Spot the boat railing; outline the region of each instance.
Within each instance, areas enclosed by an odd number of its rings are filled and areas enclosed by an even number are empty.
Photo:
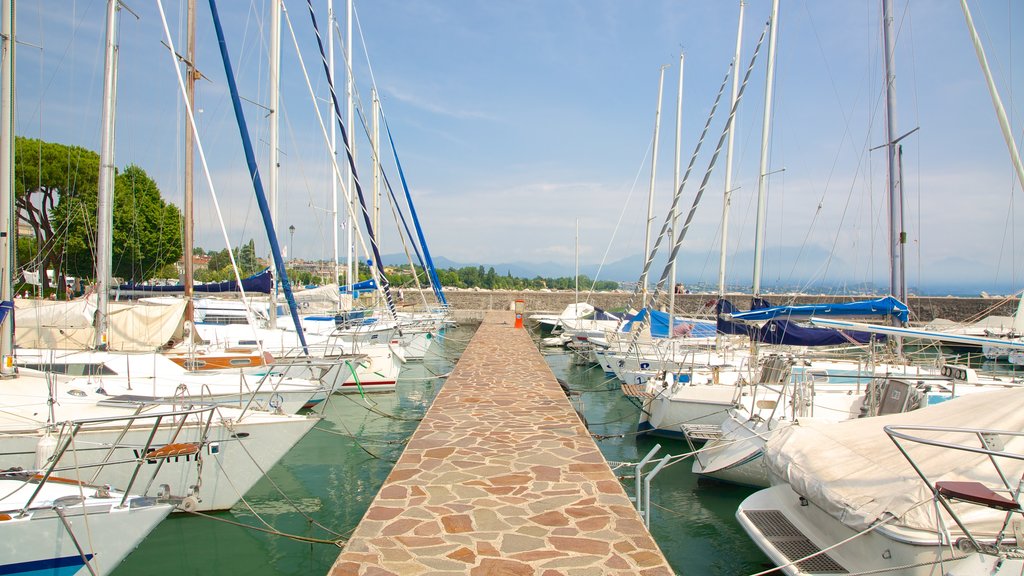
[[[156,463],[141,495],[146,495],[151,488],[164,462],[170,458],[197,455],[206,443],[216,406],[211,404],[155,413],[142,413],[142,405],[131,415],[77,419],[57,423],[59,430],[53,452],[42,469],[33,471],[29,478],[37,485],[21,511],[26,513],[47,482],[71,483],[108,492],[109,486],[96,486],[96,480],[104,467],[128,464],[135,465],[127,485],[117,487],[123,494],[119,506],[124,506],[138,480],[143,466],[148,462]],[[73,455],[79,448],[76,444],[76,438],[85,431],[109,428],[118,424],[121,428],[116,439],[107,446],[105,455],[94,463],[80,464],[75,457],[73,466],[61,466],[61,459],[70,451]],[[145,443],[140,446],[124,444],[124,439],[128,431],[136,427],[140,421],[152,420],[142,429],[148,432]],[[178,442],[183,428],[190,421],[201,426],[201,432],[196,440],[188,442]],[[91,478],[85,481],[63,477],[56,474],[72,470],[79,471],[86,468],[96,469]],[[159,429],[171,425],[173,432],[163,446],[155,447],[155,441]],[[127,459],[113,459],[118,450],[127,448],[133,451],[134,457]],[[167,500],[180,499],[170,495],[168,488],[162,487],[160,497]],[[91,444],[86,450],[94,449]]]
[[[963,533],[966,541],[962,540],[959,545],[969,544],[973,550],[982,551],[986,549],[953,507],[951,501],[965,502],[1005,512],[1005,517],[994,541],[996,548],[1003,544],[1014,515],[1024,513],[1021,504],[1021,494],[1024,487],[1024,474],[1019,480],[1011,481],[1001,463],[1007,460],[1024,463],[1024,454],[1006,450],[1007,438],[1024,438],[1024,432],[975,428],[931,426],[887,425],[884,430],[911,466],[933,493],[934,499],[950,516]],[[924,470],[922,465],[913,458],[904,442],[986,456],[995,473],[989,480],[998,479],[1000,486],[990,486],[973,479],[941,480],[933,481]],[[928,437],[924,434],[965,435],[963,442],[954,442]],[[1016,549],[1024,548],[1024,543],[1015,538]]]

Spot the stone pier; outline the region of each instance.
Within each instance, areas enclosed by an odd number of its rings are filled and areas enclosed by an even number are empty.
[[[490,311],[333,567],[331,575],[496,575],[579,576],[601,574],[667,576],[673,573],[592,438],[572,408],[544,360],[524,330],[514,329],[512,312]]]

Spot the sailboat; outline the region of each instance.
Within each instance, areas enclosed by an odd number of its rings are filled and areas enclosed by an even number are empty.
[[[785,574],[894,573],[909,575],[997,575],[1024,573],[1024,540],[1021,535],[1021,480],[1024,475],[1024,435],[1020,433],[1024,391],[1020,379],[1001,378],[1005,390],[975,393],[910,412],[834,423],[806,420],[780,429],[764,444],[764,463],[774,485],[750,496],[740,505],[736,518],[758,546]],[[988,339],[907,328],[811,319],[816,325],[863,330],[899,337],[921,337],[979,344]],[[887,73],[892,75],[893,25],[891,0],[882,1]],[[971,378],[972,369],[950,366],[942,370],[948,375]],[[888,102],[892,106],[892,79],[890,75]],[[965,2],[961,4],[967,20],[971,22]]]
[[[53,464],[36,474],[37,467],[14,471],[9,468],[8,453],[0,452],[0,523],[0,572],[7,574],[41,573],[45,571],[67,574],[108,574],[172,511],[172,504],[145,497],[113,491],[107,487],[69,482],[53,477]],[[0,225],[4,233],[0,241],[0,269],[4,270],[0,284],[0,355],[5,372],[11,372],[6,360],[10,357],[13,316],[10,312],[11,282],[8,243],[13,236],[11,201],[13,174],[13,77],[15,48],[13,0],[3,0],[0,4],[0,156]],[[116,2],[110,0],[107,12],[112,16]],[[12,380],[10,373],[4,373],[5,380]]]
[[[164,422],[155,431],[141,425],[131,424],[122,430],[101,427],[82,432],[77,438],[84,446],[118,446],[122,439],[133,444],[136,449],[151,442],[172,443],[182,439],[202,448],[158,464],[157,483],[167,485],[173,493],[191,497],[189,508],[199,510],[228,509],[318,422],[319,418],[278,414],[258,410],[251,404],[251,396],[247,396],[241,408],[218,408],[211,420],[196,422],[180,417],[174,422]],[[108,375],[98,379],[94,373],[75,377],[20,368],[17,377],[4,381],[5,390],[3,416],[0,420],[0,453],[15,455],[5,466],[35,467],[37,448],[52,442],[64,422],[94,418],[180,411],[201,403],[205,390],[199,385],[192,391],[171,392],[170,397],[131,387],[130,378],[120,393],[113,387],[118,378]],[[109,117],[111,113],[114,73],[111,67],[116,16],[116,2],[111,1],[108,13],[108,34],[102,166],[110,170],[113,165]],[[132,473],[129,465],[141,457],[129,449],[118,454],[95,480],[117,487],[129,486]],[[94,465],[110,457],[104,449],[54,456],[58,468],[70,468],[75,462]],[[109,345],[106,298],[99,298],[100,321],[92,332],[98,345]],[[109,284],[109,257],[98,265],[101,286]],[[108,206],[112,181],[106,176],[101,192],[101,206]],[[236,375],[233,382],[237,399],[242,388]]]

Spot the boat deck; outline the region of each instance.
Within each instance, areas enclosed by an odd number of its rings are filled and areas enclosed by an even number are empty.
[[[546,575],[622,574],[669,575],[673,573],[626,494],[525,330],[514,329],[512,312],[490,311],[331,570],[332,576],[401,574]]]

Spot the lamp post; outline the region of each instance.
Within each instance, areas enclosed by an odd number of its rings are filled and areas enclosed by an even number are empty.
[[[294,255],[293,251],[294,247],[294,233],[296,229],[294,225],[290,225],[288,229],[290,234],[289,250],[291,259],[294,259]]]

